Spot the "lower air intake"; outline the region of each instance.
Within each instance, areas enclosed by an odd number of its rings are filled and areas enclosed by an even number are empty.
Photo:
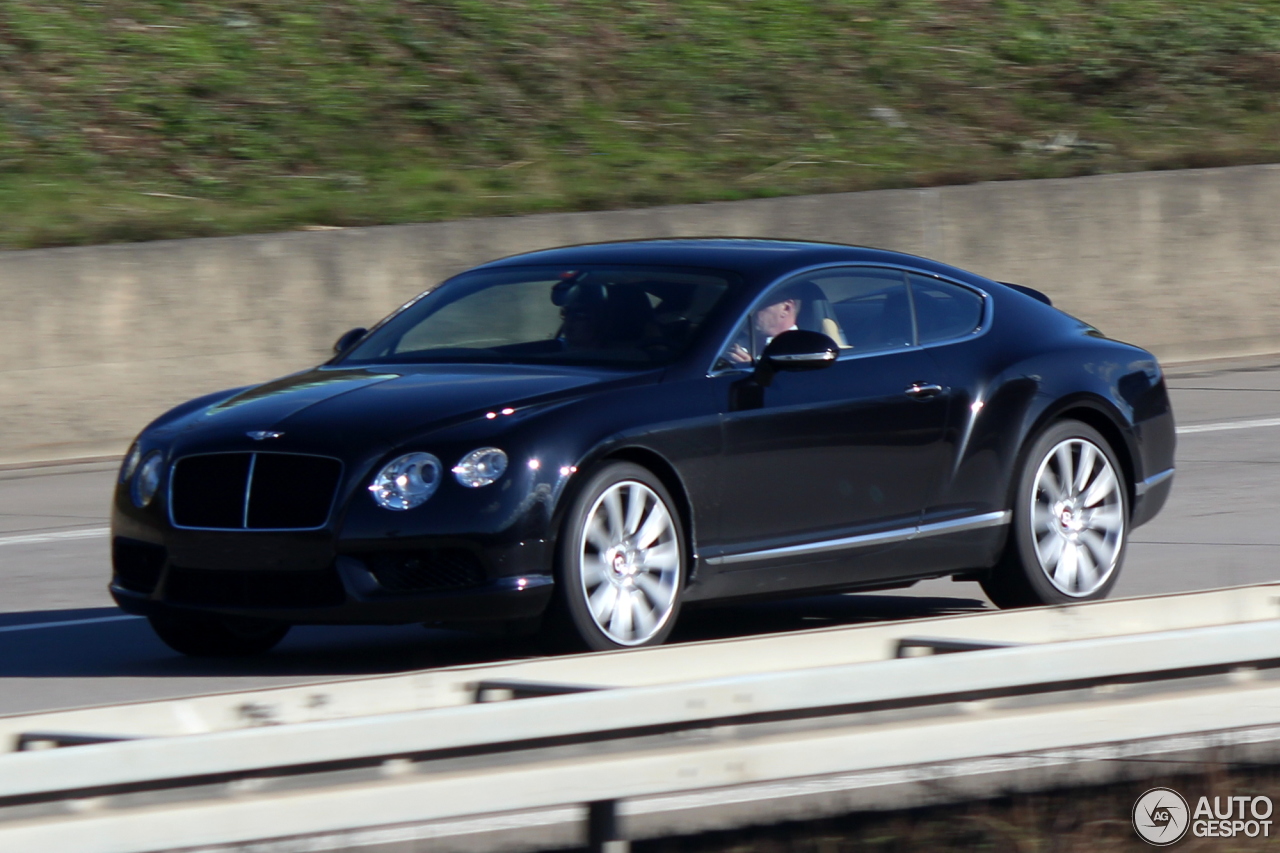
[[[154,591],[158,583],[167,555],[166,549],[162,546],[124,537],[114,537],[112,544],[112,561],[116,584],[124,589],[148,595]]]
[[[479,557],[471,551],[454,548],[437,548],[406,552],[389,552],[358,555],[384,590],[399,592],[419,592],[467,589],[478,587],[484,583],[484,571]]]
[[[172,566],[167,575],[164,593],[165,600],[177,604],[234,607],[310,608],[341,605],[345,599],[345,591],[335,569],[297,571],[275,570],[208,570]]]

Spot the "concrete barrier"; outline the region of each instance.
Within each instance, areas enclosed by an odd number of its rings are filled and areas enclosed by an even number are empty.
[[[1059,306],[1097,325],[1110,335],[1149,347],[1167,361],[1280,352],[1280,288],[1273,283],[1280,265],[1280,165],[796,197],[620,211],[539,215],[402,226],[0,253],[0,464],[123,453],[132,434],[165,408],[197,394],[259,381],[317,363],[344,329],[372,323],[409,297],[471,264],[517,252],[570,243],[663,236],[727,235],[792,237],[871,245],[926,255],[999,279],[1031,284],[1051,294]]]

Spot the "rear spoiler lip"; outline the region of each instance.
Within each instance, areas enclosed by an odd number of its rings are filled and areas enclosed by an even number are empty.
[[[1027,286],[1009,282],[1000,282],[1001,284],[1014,289],[1048,305],[1052,306],[1053,304],[1049,296],[1038,290]]]

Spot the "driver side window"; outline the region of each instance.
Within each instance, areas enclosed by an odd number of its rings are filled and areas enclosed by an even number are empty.
[[[763,349],[763,345],[756,346],[754,325],[752,319],[755,312],[751,312],[748,317],[739,327],[731,339],[730,343],[718,358],[713,368],[714,372],[736,369],[748,369],[753,367],[759,351]]]
[[[911,346],[914,342],[912,310],[904,273],[900,270],[865,267],[845,267],[818,271],[785,281],[772,288],[757,301],[716,363],[715,371],[752,366],[772,337],[791,329],[803,329],[822,333],[833,339],[840,348],[858,353],[875,352]]]
[[[757,300],[726,349],[717,361],[714,370],[752,367],[769,342],[779,335],[794,329],[807,329],[829,333],[838,330],[823,326],[824,316],[822,306],[826,304],[826,297],[813,282],[803,278],[785,281],[771,288]]]

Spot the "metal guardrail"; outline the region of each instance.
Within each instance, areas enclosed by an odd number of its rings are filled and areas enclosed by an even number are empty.
[[[476,682],[474,686],[474,702],[497,701],[563,695],[591,692],[607,688],[599,686],[555,684],[518,680],[490,679]]]
[[[80,746],[124,741],[134,739],[130,737],[125,737],[102,735],[92,735],[81,733],[37,732],[24,732],[17,737],[16,752],[28,751],[75,746]]]
[[[467,705],[476,701],[476,685],[501,681],[610,687],[637,687],[722,677],[787,671],[796,667],[832,666],[889,659],[899,654],[902,641],[933,637],[953,642],[1034,644],[1238,623],[1280,618],[1280,586],[1276,584],[1027,610],[976,613],[852,625],[620,652],[534,659],[322,681],[295,685],[90,708],[0,716],[0,754],[16,749],[22,736],[35,731],[141,737],[179,736]],[[908,653],[937,651],[913,646]]]
[[[957,655],[912,657],[645,687],[585,690],[533,699],[178,737],[145,739],[0,755],[0,850],[75,850],[87,853],[132,853],[192,846],[210,847],[531,810],[589,807],[590,840],[599,848],[621,836],[615,803],[775,786],[805,780],[911,771],[916,779],[943,772],[972,776],[978,771],[959,768],[994,760],[1070,765],[1072,751],[1107,749],[1129,755],[1152,754],[1193,743],[1280,743],[1280,621],[1271,620],[1136,635],[988,649]],[[937,648],[949,642],[943,637],[924,641]]]
[[[929,654],[946,654],[1011,647],[1020,644],[922,637],[908,637],[898,640],[895,657],[900,658],[917,656],[916,652],[922,651]]]

